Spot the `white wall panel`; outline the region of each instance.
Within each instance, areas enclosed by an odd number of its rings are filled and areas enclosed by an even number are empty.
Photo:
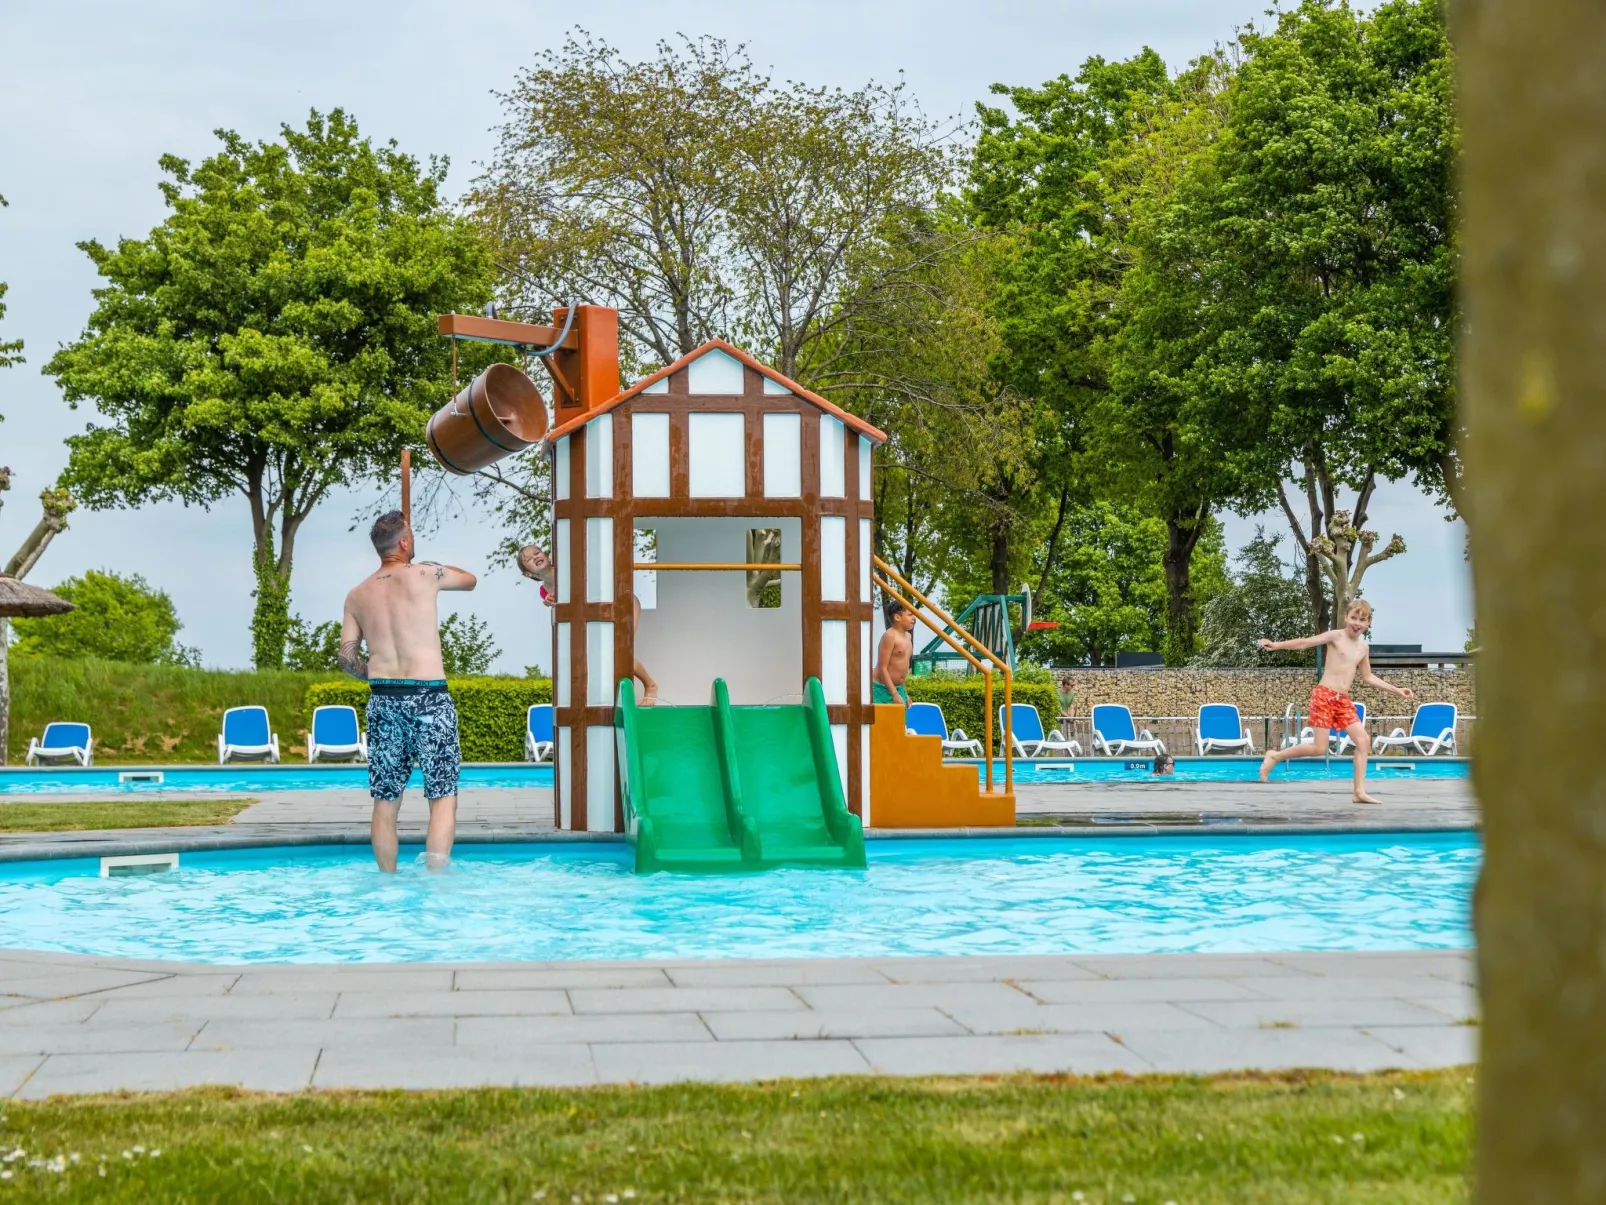
[[[556,731],[556,752],[559,804],[559,828],[566,830],[572,829],[572,775],[571,730],[567,727],[558,727]]]
[[[590,498],[611,498],[614,492],[613,473],[613,450],[612,427],[613,415],[609,413],[598,416],[585,426],[586,496]]]
[[[669,376],[666,375],[654,383],[643,388],[640,392],[643,394],[667,394],[669,391]]]
[[[874,663],[873,640],[873,624],[868,621],[860,621],[861,634],[859,702],[869,705],[872,694],[872,674]]]
[[[556,500],[567,500],[570,496],[570,438],[566,437],[557,442],[555,449],[554,480],[554,496]]]
[[[572,566],[570,540],[570,519],[560,519],[554,523],[554,543],[557,584],[557,602],[563,604],[571,602],[571,588]]]
[[[614,730],[611,725],[593,725],[586,728],[587,770],[587,830],[594,832],[610,832],[614,830],[614,793],[615,747]]]
[[[763,377],[763,393],[767,395],[792,395],[792,391],[783,385],[767,376]]]
[[[556,662],[553,686],[555,707],[570,707],[571,655],[570,643],[571,635],[571,628],[569,623],[556,624],[557,640]]]
[[[764,491],[767,498],[796,498],[801,496],[801,415],[795,414],[765,414],[763,429],[764,463]]]
[[[843,797],[846,798],[845,785],[847,781],[847,725],[831,725],[831,735],[835,753],[838,771],[839,783],[843,785]]]
[[[634,413],[632,417],[632,487],[635,498],[666,498],[670,496],[669,415],[664,413]]]
[[[847,622],[842,620],[824,620],[821,624],[821,683],[826,703],[830,705],[845,705],[848,701],[847,668]]]
[[[744,392],[743,365],[736,359],[716,348],[704,353],[688,365],[688,393],[696,395],[740,395]]]
[[[615,678],[613,648],[613,624],[609,622],[586,622],[587,673],[587,706],[611,706],[614,701]]]
[[[858,470],[859,478],[859,499],[864,500],[871,498],[871,475],[872,459],[874,443],[869,437],[859,436]]]
[[[868,602],[872,600],[872,562],[873,546],[872,523],[870,519],[860,519],[859,548],[860,602]]]
[[[820,492],[823,497],[845,497],[845,449],[844,426],[840,420],[830,415],[822,415],[820,435]]]
[[[693,498],[739,498],[746,495],[745,473],[746,457],[744,416],[739,413],[690,414],[688,426],[689,492]]]
[[[860,816],[863,827],[870,827],[873,823],[871,809],[871,773],[870,762],[871,730],[870,726],[862,726],[861,731],[860,762],[861,776],[860,801]]]
[[[585,598],[587,602],[613,602],[614,561],[613,550],[613,519],[609,517],[593,517],[585,519],[586,557],[586,583]]]
[[[821,516],[820,526],[821,601],[845,601],[847,576],[845,537],[846,531],[846,520],[844,516]]]

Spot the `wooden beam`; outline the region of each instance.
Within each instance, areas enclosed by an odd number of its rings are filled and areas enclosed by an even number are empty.
[[[443,336],[513,345],[528,345],[542,348],[552,346],[557,340],[559,328],[462,314],[444,314],[438,318],[438,331]],[[580,343],[578,333],[572,329],[561,345],[564,350],[578,350]]]

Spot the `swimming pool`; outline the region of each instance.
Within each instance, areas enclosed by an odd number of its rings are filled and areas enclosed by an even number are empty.
[[[244,765],[26,769],[0,769],[0,795],[149,793],[155,791],[253,794],[278,790],[367,789],[367,768],[360,765]],[[1024,785],[1110,781],[1200,782],[1252,781],[1258,772],[1259,758],[1177,758],[1174,778],[1154,779],[1148,759],[1098,758],[1016,761],[1015,780]],[[462,768],[460,784],[463,789],[552,787],[553,767],[523,763],[470,763]],[[1381,779],[1463,779],[1469,776],[1465,758],[1374,758],[1369,773]],[[1309,759],[1283,765],[1274,772],[1275,780],[1303,781],[1350,778],[1353,768],[1348,758]],[[1003,762],[994,762],[995,784],[1002,784]],[[408,789],[421,790],[422,778],[415,772]]]
[[[405,848],[401,873],[381,876],[363,847],[321,847],[182,854],[178,870],[136,877],[101,878],[97,859],[20,863],[0,867],[0,947],[222,964],[681,958],[731,958],[1463,948],[1470,946],[1470,898],[1481,852],[1472,833],[1432,834],[872,841],[865,871],[783,870],[745,876],[634,876],[624,844],[460,846],[450,871],[429,875]]]

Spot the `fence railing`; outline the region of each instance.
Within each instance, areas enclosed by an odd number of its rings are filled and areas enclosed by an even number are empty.
[[[1308,722],[1304,714],[1291,710],[1275,715],[1241,715],[1244,727],[1253,739],[1257,754],[1282,747],[1286,737],[1297,739]],[[1195,754],[1194,734],[1197,726],[1197,716],[1144,716],[1133,714],[1136,729],[1148,729],[1165,744],[1168,751],[1176,757]],[[1090,716],[1085,714],[1071,715],[1061,714],[1056,725],[1065,737],[1079,741],[1086,753],[1091,755],[1093,730]],[[1393,732],[1397,727],[1410,732],[1413,715],[1370,715],[1366,716],[1365,729],[1374,737]],[[1469,756],[1476,716],[1458,716],[1456,736],[1458,755]]]

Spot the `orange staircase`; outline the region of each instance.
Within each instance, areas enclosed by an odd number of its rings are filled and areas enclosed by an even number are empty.
[[[982,790],[975,764],[944,764],[940,737],[908,735],[901,704],[877,704],[870,742],[871,797],[870,824],[875,828],[1011,827],[1016,824],[1015,797],[1012,792]]]

